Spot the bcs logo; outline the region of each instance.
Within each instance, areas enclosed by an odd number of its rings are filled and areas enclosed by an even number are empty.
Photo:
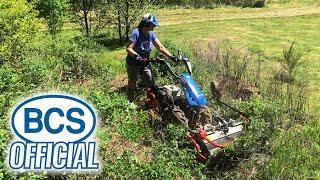
[[[51,94],[46,95],[41,95],[30,98],[20,103],[13,111],[11,119],[11,126],[14,133],[15,137],[9,148],[8,159],[9,167],[13,170],[39,170],[64,171],[81,170],[86,171],[99,169],[99,163],[97,157],[97,144],[93,137],[94,132],[97,124],[97,119],[93,108],[83,100],[69,95]]]

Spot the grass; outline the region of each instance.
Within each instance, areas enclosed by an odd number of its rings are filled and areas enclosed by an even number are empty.
[[[282,57],[282,50],[292,42],[296,43],[297,47],[303,54],[302,58],[303,64],[301,70],[306,73],[303,77],[310,81],[307,87],[309,94],[309,109],[311,114],[315,114],[317,118],[320,114],[320,84],[319,62],[320,54],[320,31],[317,30],[320,28],[319,20],[320,16],[319,1],[315,0],[294,0],[287,3],[269,3],[266,8],[259,9],[224,7],[213,9],[161,9],[154,11],[161,23],[161,27],[155,30],[159,38],[163,43],[167,40],[172,40],[176,45],[182,49],[187,49],[195,43],[204,43],[211,40],[228,40],[233,44],[240,48],[247,48],[254,51],[262,51],[264,55],[269,58],[264,60],[262,70],[266,75],[273,67],[277,66],[277,60]],[[319,131],[320,127],[319,118],[313,123],[309,122],[306,126],[281,133],[279,137],[273,140],[275,153],[269,161],[269,165],[263,170],[263,174],[260,177],[270,178],[270,172],[274,178],[310,178],[310,173],[320,178],[319,165],[316,157],[319,157],[319,133],[314,133]],[[112,52],[114,57],[120,59],[125,56],[125,52],[122,48]],[[287,171],[285,167],[293,170]]]
[[[306,15],[315,14],[319,14],[319,7],[309,6],[300,7],[284,8],[284,9],[272,6],[270,7],[260,9],[244,8],[227,7],[223,7],[216,9],[165,9],[156,10],[155,13],[160,15],[159,20],[163,26],[169,25],[184,24],[188,24],[198,22],[203,22],[215,20],[217,21],[221,20],[244,19],[256,19],[260,18],[283,17],[288,17]]]
[[[156,10],[155,13],[158,17],[162,25],[154,30],[161,41],[172,40],[180,47],[188,47],[195,43],[204,43],[210,40],[228,40],[240,48],[241,47],[256,51],[261,51],[267,56],[272,58],[267,59],[263,65],[265,71],[274,66],[277,59],[282,56],[282,50],[292,42],[296,43],[298,48],[303,54],[303,70],[308,73],[307,77],[310,82],[308,89],[310,92],[310,103],[313,110],[320,111],[320,105],[317,103],[320,99],[319,87],[320,75],[318,71],[320,64],[318,60],[320,57],[320,50],[319,46],[320,42],[320,31],[317,30],[320,26],[318,22],[320,17],[320,7],[316,6],[320,3],[317,1],[307,0],[309,1],[292,1],[289,3],[278,3],[270,4],[265,8],[259,9],[245,8],[223,7],[215,9],[162,9]],[[118,59],[123,59],[125,55],[125,51],[121,48],[112,52],[113,56]]]
[[[315,6],[319,6],[320,4],[320,2],[317,0],[271,0],[271,3],[270,4],[274,5],[272,6],[287,8],[301,6],[309,6],[307,5]]]
[[[231,44],[256,51],[261,51],[269,58],[264,59],[263,68],[264,72],[268,73],[270,69],[276,65],[276,60],[281,57],[283,47],[294,41],[303,52],[304,69],[308,71],[309,89],[311,96],[310,107],[320,115],[320,108],[318,102],[320,98],[319,87],[320,74],[318,70],[320,65],[318,61],[320,54],[320,31],[316,30],[320,28],[319,19],[320,13],[319,2],[315,0],[294,0],[289,3],[269,3],[265,9],[236,8],[224,6],[214,9],[159,9],[154,11],[161,23],[161,27],[155,30],[159,38],[163,42],[170,40],[182,49],[193,47],[195,43],[204,43],[213,39],[229,40]],[[167,140],[163,142],[155,140],[147,123],[145,113],[134,109],[128,104],[124,93],[118,91],[123,85],[122,81],[125,76],[124,58],[126,54],[123,46],[113,50],[105,48],[101,51],[92,54],[103,60],[103,65],[110,67],[110,77],[101,76],[89,77],[89,81],[82,83],[72,82],[60,85],[50,84],[45,87],[37,89],[38,91],[52,89],[82,95],[95,105],[101,119],[98,133],[101,157],[104,161],[104,171],[98,177],[108,176],[112,178],[131,178],[137,176],[161,179],[176,178],[190,179],[205,178],[204,166],[193,161],[194,152],[186,147],[187,142],[183,141],[183,134],[172,127],[166,131]],[[298,129],[293,129],[288,132],[280,133],[280,136],[273,140],[274,155],[270,160],[263,174],[256,177],[293,178],[308,177],[303,175],[315,174],[320,178],[319,163],[315,157],[319,157],[319,135],[320,123],[316,122]],[[74,24],[70,24],[61,34],[67,38],[82,34],[72,28]],[[244,164],[239,169],[237,176],[243,171],[250,171],[249,164]],[[8,132],[1,129],[0,134],[4,138]],[[288,167],[293,170],[284,171],[282,167]],[[46,43],[39,39],[38,43]],[[75,175],[74,179],[81,177]],[[113,85],[118,87],[112,89]],[[290,161],[286,161],[289,156]]]
[[[320,56],[319,40],[320,32],[316,30],[320,28],[318,21],[320,16],[319,2],[310,0],[308,1],[292,1],[289,3],[271,3],[265,8],[259,9],[245,8],[223,7],[215,9],[161,9],[154,11],[158,16],[161,23],[161,27],[155,30],[160,40],[173,40],[178,46],[183,47],[189,46],[195,43],[204,43],[210,40],[226,39],[240,48],[241,47],[256,51],[261,51],[267,56],[272,58],[267,59],[263,65],[265,71],[274,66],[277,59],[282,56],[282,49],[294,41],[303,54],[302,58],[304,62],[303,69],[308,71],[309,88],[311,103],[314,111],[320,108],[318,102],[320,99],[319,88],[320,74],[318,71],[320,64],[317,60]]]

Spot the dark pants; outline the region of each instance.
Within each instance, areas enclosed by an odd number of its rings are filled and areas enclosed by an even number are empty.
[[[127,95],[130,102],[132,102],[134,99],[137,88],[137,84],[138,78],[141,78],[141,80],[143,87],[151,87],[153,84],[153,79],[151,69],[151,67],[146,65],[139,65],[135,66],[133,65],[129,65],[127,62],[126,65],[128,77],[128,80]]]

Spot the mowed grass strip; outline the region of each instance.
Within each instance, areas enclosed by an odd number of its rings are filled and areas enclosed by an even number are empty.
[[[219,21],[238,19],[258,19],[263,18],[286,17],[300,16],[305,15],[320,14],[320,7],[314,6],[295,7],[287,8],[272,6],[265,8],[244,8],[228,7],[224,7],[213,9],[186,9],[182,8],[176,9],[164,9],[156,10],[155,13],[159,15],[159,20],[161,23],[161,25],[171,25],[191,23],[199,22],[212,21]]]

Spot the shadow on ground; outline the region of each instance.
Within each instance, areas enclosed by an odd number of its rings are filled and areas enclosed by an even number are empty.
[[[109,51],[115,50],[119,48],[123,48],[121,47],[125,46],[126,42],[124,39],[122,43],[121,44],[118,38],[113,37],[109,37],[105,35],[95,35],[93,38],[97,43],[105,47],[109,50],[111,50]]]

